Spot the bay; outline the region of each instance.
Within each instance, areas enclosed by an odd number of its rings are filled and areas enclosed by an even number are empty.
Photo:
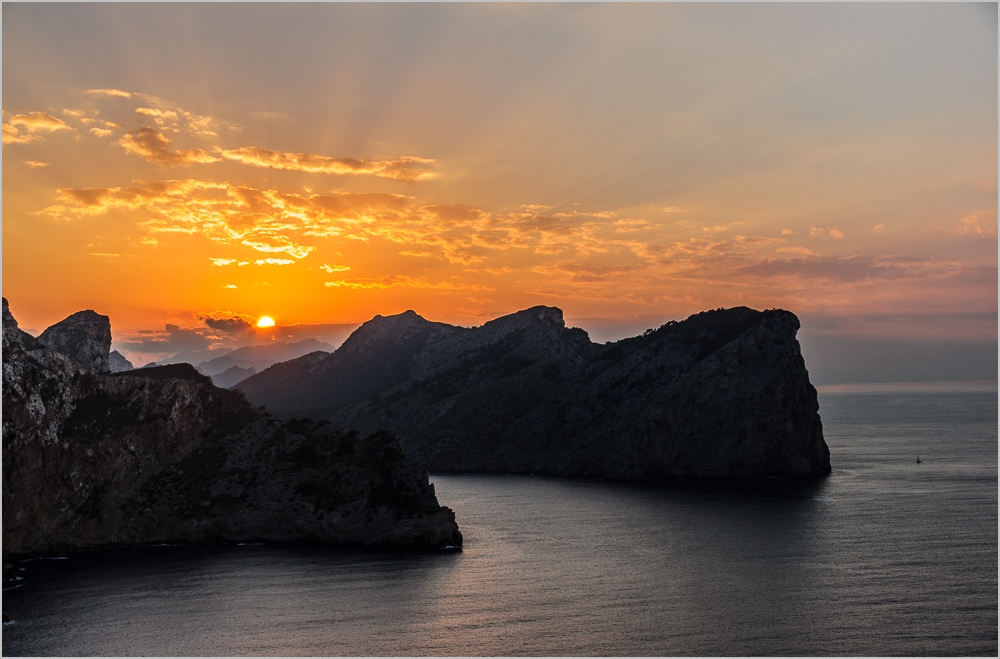
[[[436,554],[371,554],[320,547],[262,545],[148,548],[71,554],[62,560],[37,560],[14,566],[23,579],[5,582],[3,608],[14,620],[3,627],[4,655],[997,655],[997,395],[995,391],[827,391],[820,394],[821,414],[834,468],[831,476],[808,484],[781,480],[652,484],[521,476],[433,475],[440,502],[454,508],[465,539],[464,552]]]

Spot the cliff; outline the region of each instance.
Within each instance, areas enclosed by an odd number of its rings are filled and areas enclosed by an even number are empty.
[[[265,405],[278,415],[322,417],[363,432],[386,429],[399,436],[405,450],[429,470],[459,472],[526,473],[620,478],[814,476],[830,472],[829,451],[823,439],[815,388],[811,386],[795,334],[800,326],[794,314],[779,310],[760,312],[743,307],[705,312],[636,337],[605,345],[592,344],[583,330],[566,327],[559,309],[538,306],[470,329],[432,323],[411,312],[367,322],[332,355],[315,354],[274,366],[236,386],[255,404]],[[369,374],[362,387],[353,386],[357,372]]]
[[[248,403],[242,394],[218,388],[187,364],[109,373],[98,370],[108,363],[111,330],[89,315],[85,324],[63,322],[62,340],[48,342],[70,352],[65,354],[20,330],[3,300],[3,554],[26,555],[73,549],[158,543],[191,543],[213,541],[311,541],[369,547],[433,549],[462,545],[452,511],[439,506],[426,474],[405,456],[397,440],[383,431],[364,437],[329,423],[278,421]]]

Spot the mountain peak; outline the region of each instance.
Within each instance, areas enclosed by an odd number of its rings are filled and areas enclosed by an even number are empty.
[[[84,310],[73,314],[46,329],[38,338],[39,342],[53,350],[63,353],[90,370],[98,372],[110,372],[109,356],[112,337],[109,317],[99,314],[92,310]]]
[[[440,323],[429,321],[422,317],[412,310],[408,310],[402,313],[388,316],[377,315],[364,323],[350,335],[338,351],[344,354],[367,351],[386,342],[397,343],[405,341],[414,334],[437,327],[445,328],[450,326]]]

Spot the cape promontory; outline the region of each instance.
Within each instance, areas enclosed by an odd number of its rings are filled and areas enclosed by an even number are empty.
[[[428,321],[411,311],[366,322],[334,353],[317,352],[273,366],[235,385],[255,404],[266,406],[278,416],[331,420],[364,433],[386,428],[399,437],[406,452],[427,469],[448,472],[526,473],[637,479],[680,477],[810,477],[830,472],[829,451],[824,441],[815,388],[811,385],[796,336],[800,324],[793,314],[784,310],[757,311],[744,307],[704,312],[616,343],[594,344],[583,329],[567,328],[557,307],[533,307],[469,329]]]
[[[158,543],[192,543],[210,541],[311,541],[369,547],[431,549],[462,546],[453,512],[439,505],[425,471],[405,455],[396,438],[382,431],[363,436],[327,422],[278,421],[248,403],[242,394],[221,389],[186,363],[109,373],[110,326],[107,318],[89,311],[75,314],[36,338],[20,330],[3,299],[3,549],[5,556],[31,555],[63,550]]]

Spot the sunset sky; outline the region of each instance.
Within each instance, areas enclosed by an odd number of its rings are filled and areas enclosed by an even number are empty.
[[[23,328],[36,333],[74,311],[91,308],[112,317],[114,345],[140,364],[178,352],[277,339],[341,336],[344,325],[411,309],[430,319],[471,326],[535,304],[557,306],[596,340],[619,338],[704,309],[740,305],[787,308],[803,319],[803,343],[826,361],[851,342],[994,347],[997,336],[997,5],[921,4],[643,5],[3,4],[3,293]],[[262,314],[276,319],[273,330],[251,328]]]

